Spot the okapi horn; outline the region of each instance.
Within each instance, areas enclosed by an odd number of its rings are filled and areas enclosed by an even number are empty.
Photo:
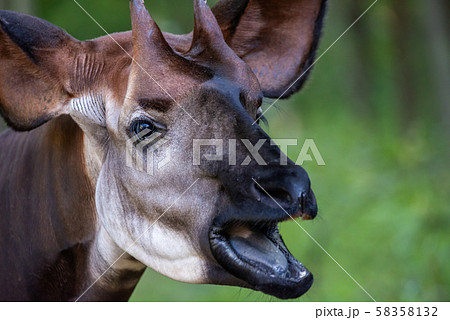
[[[146,8],[143,0],[130,0],[130,5],[132,28],[134,54],[135,58],[141,56],[147,56],[158,55],[161,57],[167,57],[168,54],[175,54],[170,46],[165,39],[161,31],[154,20],[152,18]]]
[[[207,4],[206,0],[194,0],[194,16],[195,20],[193,36],[193,40],[189,52],[194,55],[199,54],[208,49],[212,49],[216,51],[221,51],[221,48],[227,47],[220,27],[215,17],[210,8]]]

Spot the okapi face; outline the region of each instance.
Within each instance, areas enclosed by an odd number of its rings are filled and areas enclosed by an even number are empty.
[[[317,206],[307,173],[293,162],[281,163],[282,153],[256,123],[263,97],[286,97],[299,89],[303,79],[290,86],[311,64],[318,41],[325,2],[320,0],[266,1],[259,0],[221,1],[211,10],[203,0],[194,0],[195,26],[192,34],[181,36],[163,34],[147,12],[141,0],[130,1],[132,26],[132,42],[128,32],[81,43],[47,22],[27,16],[7,13],[1,15],[0,41],[5,45],[0,48],[1,58],[9,63],[0,72],[0,109],[10,125],[19,130],[30,130],[57,116],[69,114],[85,133],[85,153],[87,173],[95,186],[95,202],[100,230],[106,231],[110,243],[103,248],[118,246],[149,267],[173,279],[195,283],[226,284],[252,288],[282,298],[295,298],[306,292],[312,284],[312,274],[288,252],[277,230],[277,224],[292,217],[315,218]],[[211,160],[211,155],[222,151],[212,146],[202,146],[200,161],[195,163],[196,140],[210,139],[223,142],[223,158]],[[265,165],[252,160],[248,164],[249,146],[255,146]],[[147,172],[141,168],[136,168],[135,162],[147,165]],[[149,166],[164,164],[153,171]]]

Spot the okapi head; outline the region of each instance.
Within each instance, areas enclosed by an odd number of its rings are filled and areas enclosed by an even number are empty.
[[[284,156],[255,121],[260,115],[262,98],[285,98],[300,89],[305,76],[293,84],[311,65],[318,42],[326,0],[222,0],[211,10],[204,0],[194,0],[195,26],[191,34],[181,36],[162,33],[141,0],[130,1],[132,33],[123,33],[82,42],[75,39],[62,30],[40,19],[11,12],[1,13],[0,45],[0,110],[10,126],[19,131],[29,131],[55,118],[70,115],[84,133],[84,154],[88,176],[95,188],[95,204],[102,254],[113,262],[123,250],[145,265],[171,278],[192,283],[226,284],[252,288],[282,298],[298,297],[308,290],[313,280],[311,273],[289,253],[278,232],[277,224],[292,217],[314,218],[318,211],[307,173],[289,160],[284,166],[279,160]],[[161,144],[153,153],[133,151],[138,161],[168,162],[150,175],[127,164],[131,140],[133,149]],[[213,139],[207,141],[223,141],[223,157],[219,160],[217,146],[203,146],[200,163],[193,163],[194,140]],[[255,147],[266,165],[249,157],[249,146]],[[170,162],[164,161],[170,150]]]

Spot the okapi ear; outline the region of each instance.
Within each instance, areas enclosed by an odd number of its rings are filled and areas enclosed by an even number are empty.
[[[71,57],[79,46],[79,42],[61,29],[41,19],[23,14],[9,11],[0,11],[0,112],[10,126],[17,130],[30,130],[39,126],[57,115],[65,113],[64,107],[69,103],[70,95],[66,89],[70,84],[68,79]]]
[[[286,98],[300,89],[306,78],[310,67],[313,62],[321,33],[323,19],[327,0],[221,0],[212,9],[221,28],[227,43],[252,69],[260,82],[264,96],[271,98]]]

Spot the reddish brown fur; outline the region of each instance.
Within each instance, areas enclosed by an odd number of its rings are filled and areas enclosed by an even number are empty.
[[[133,79],[139,83],[130,98],[138,100],[147,98],[168,100],[167,95],[132,63],[132,57],[144,65],[155,65],[153,75],[173,97],[179,98],[196,85],[213,77],[212,69],[219,70],[223,63],[226,76],[247,89],[247,105],[259,106],[260,88],[266,97],[278,97],[310,64],[317,41],[318,18],[324,5],[324,1],[301,0],[284,2],[255,0],[245,1],[230,0],[221,2],[213,9],[228,47],[222,44],[221,49],[213,45],[221,30],[202,30],[199,25],[193,35],[154,34],[154,39],[141,39],[140,43],[150,41],[157,50],[149,52],[147,46],[133,45],[132,32],[119,33],[84,42],[80,42],[62,31],[29,16],[0,12],[0,112],[14,129],[27,132],[6,131],[0,137],[0,226],[1,260],[0,273],[0,300],[74,300],[95,280],[89,272],[89,258],[98,227],[94,196],[95,180],[85,159],[87,134],[85,126],[76,124],[69,114],[68,105],[70,100],[94,92],[100,92],[122,105],[126,95],[131,72],[141,73]],[[128,300],[134,287],[115,290],[97,286],[83,297],[87,300]],[[27,45],[17,38],[26,32],[36,32]],[[299,89],[303,80],[286,92],[285,97]],[[114,279],[141,276],[142,270],[132,275],[120,275]],[[255,72],[256,77],[247,77],[249,67]],[[205,11],[205,21],[215,19]],[[19,30],[22,22],[30,30]],[[142,19],[141,24],[149,23]]]

